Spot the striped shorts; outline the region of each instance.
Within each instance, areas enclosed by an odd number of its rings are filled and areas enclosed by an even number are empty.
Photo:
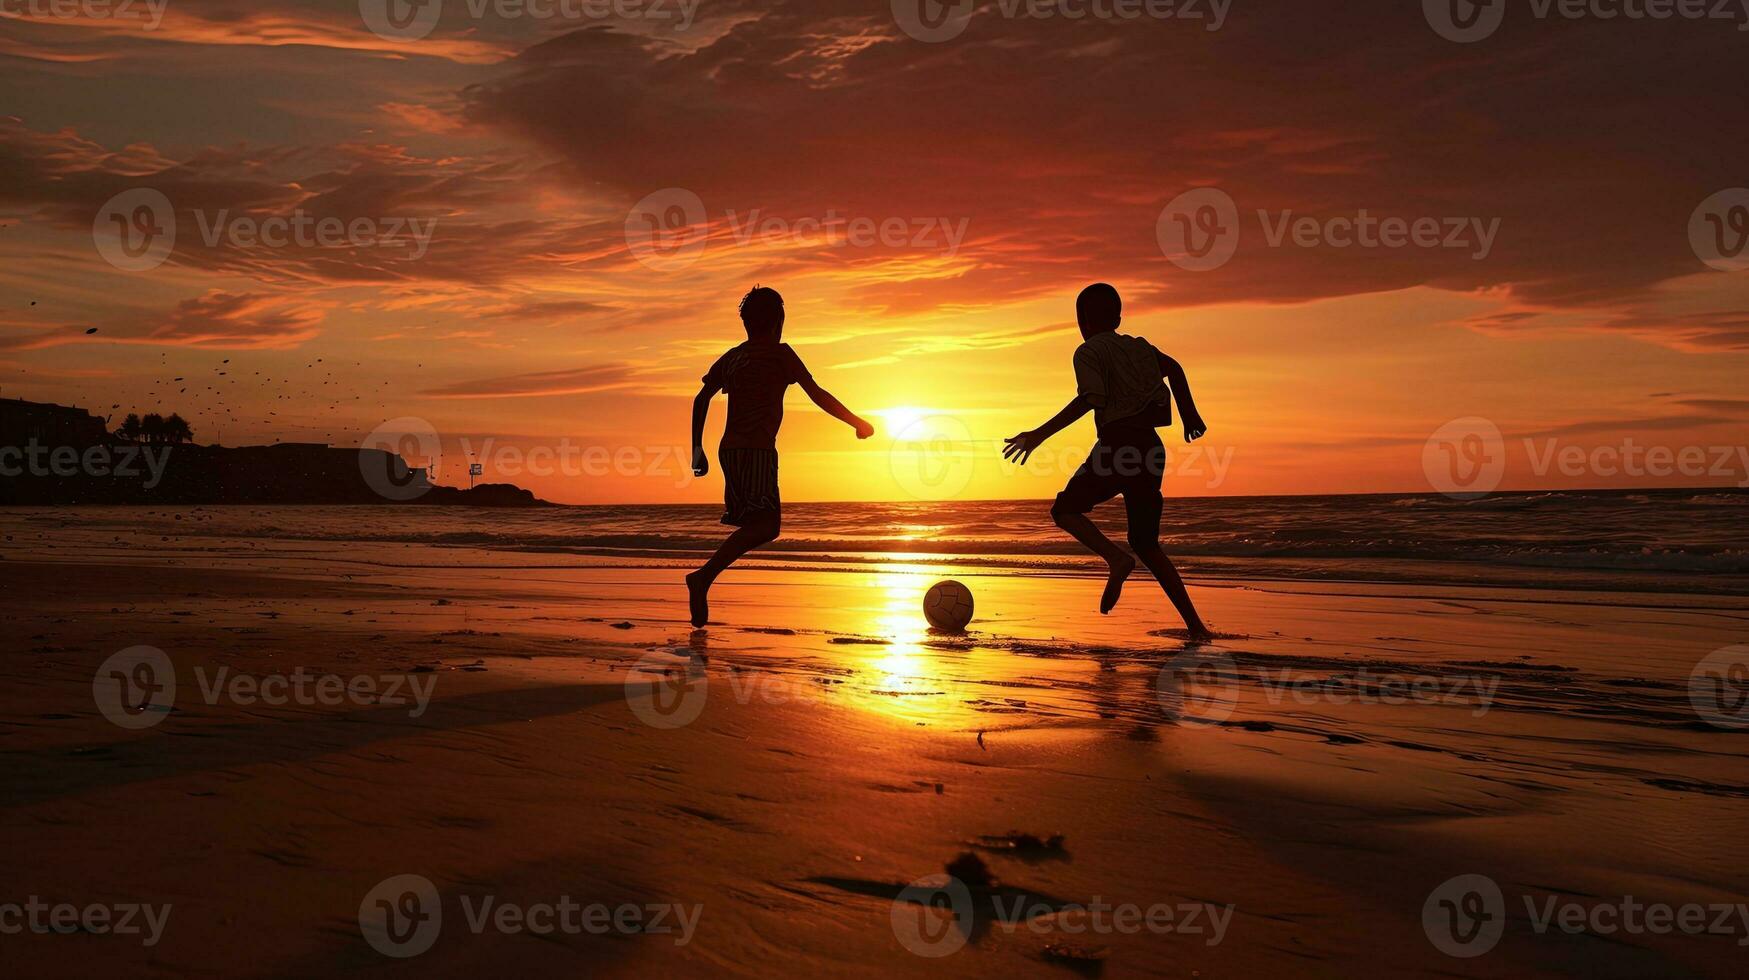
[[[742,526],[754,517],[764,514],[781,515],[781,504],[778,485],[778,455],[776,449],[720,448],[718,458],[725,485],[725,512],[721,520],[724,525]]]

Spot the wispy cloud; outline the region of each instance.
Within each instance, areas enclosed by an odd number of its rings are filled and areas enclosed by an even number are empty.
[[[467,399],[502,398],[579,394],[631,387],[634,383],[634,370],[625,364],[607,364],[598,366],[529,373],[472,380],[425,390],[420,393],[431,397]]]

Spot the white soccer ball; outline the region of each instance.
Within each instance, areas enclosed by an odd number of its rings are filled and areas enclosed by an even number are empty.
[[[929,623],[937,629],[956,632],[963,631],[973,616],[974,606],[972,592],[963,584],[954,580],[943,580],[930,587],[925,594],[923,601],[924,614]]]

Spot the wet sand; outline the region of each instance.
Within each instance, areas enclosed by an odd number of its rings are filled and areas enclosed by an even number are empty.
[[[1191,582],[1220,642],[1192,648],[1168,633],[1170,608],[1150,581],[1136,577],[1113,616],[1097,616],[1095,577],[959,574],[978,596],[978,619],[965,637],[927,632],[916,608],[941,569],[894,565],[817,571],[762,561],[721,581],[707,630],[688,628],[678,570],[400,546],[273,547],[273,553],[112,550],[87,542],[56,549],[7,547],[0,578],[9,606],[4,646],[5,902],[169,904],[159,942],[99,933],[0,935],[19,974],[78,975],[139,966],[158,973],[284,976],[359,971],[670,973],[1195,975],[1736,975],[1749,928],[1697,935],[1538,931],[1525,903],[1727,905],[1749,901],[1749,736],[1706,723],[1689,702],[1688,673],[1708,653],[1743,639],[1749,604],[1739,598],[1345,583]],[[560,901],[654,910],[697,912],[692,928],[537,934],[469,923],[484,896],[522,908]],[[442,927],[419,956],[389,958],[367,942],[359,911],[381,881],[418,874],[436,888]],[[1423,913],[1456,875],[1486,875],[1504,894],[1503,937],[1475,958],[1448,957],[1431,942]],[[137,731],[118,727],[100,709],[103,662],[140,644],[164,651],[178,682],[173,704]],[[377,685],[362,695],[268,705],[235,678],[330,676]],[[1105,907],[1156,911],[1155,928],[1087,928]],[[917,902],[961,900],[938,876],[954,868],[971,912],[955,917]],[[374,703],[398,677],[396,696],[422,703]]]

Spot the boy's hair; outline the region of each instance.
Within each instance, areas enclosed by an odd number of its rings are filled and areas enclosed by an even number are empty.
[[[1117,290],[1111,285],[1104,283],[1095,283],[1082,290],[1076,300],[1077,319],[1081,326],[1100,331],[1116,329],[1121,319],[1122,302]]]
[[[770,335],[782,326],[784,315],[784,306],[782,297],[775,289],[756,285],[742,299],[739,308],[740,317],[749,335]]]

